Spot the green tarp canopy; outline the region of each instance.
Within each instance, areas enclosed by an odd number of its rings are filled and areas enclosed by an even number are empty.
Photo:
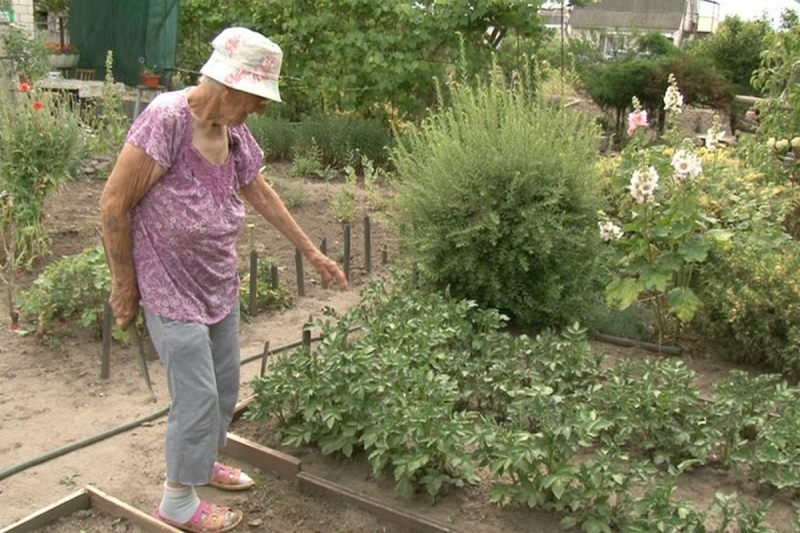
[[[113,73],[116,80],[131,85],[137,85],[141,61],[155,67],[160,74],[169,74],[175,66],[179,13],[179,0],[70,0],[69,28],[70,40],[77,48],[80,55],[78,68],[96,69],[96,79],[104,79],[106,54],[110,49],[113,53],[114,61]]]

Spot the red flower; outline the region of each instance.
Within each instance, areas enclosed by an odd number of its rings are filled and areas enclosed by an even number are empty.
[[[31,85],[27,82],[22,82],[18,84],[18,90],[21,92],[27,92],[31,90]]]
[[[33,108],[38,111],[39,110],[41,110],[44,106],[44,104],[39,100],[35,100],[33,103]]]

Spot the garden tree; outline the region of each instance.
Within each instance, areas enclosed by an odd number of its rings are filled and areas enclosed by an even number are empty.
[[[772,98],[760,105],[763,111],[762,126],[763,133],[780,138],[792,138],[800,133],[800,90],[797,85],[800,80],[800,24],[795,16],[783,19],[782,31],[771,33],[765,37],[761,64],[753,76],[753,85],[767,96]]]
[[[234,2],[221,3],[213,0],[181,0],[180,5],[179,38],[176,54],[176,64],[183,69],[198,71],[208,58],[212,50],[211,41],[220,31],[227,27],[237,25],[251,27],[252,12],[263,3],[259,0],[238,0]]]
[[[59,41],[60,49],[64,49],[66,42],[66,31],[68,20],[70,5],[70,0],[35,0],[34,5],[37,10],[47,12],[57,17],[57,21],[59,36]]]
[[[765,46],[764,41],[766,37],[774,33],[769,22],[766,18],[749,21],[743,20],[737,16],[731,16],[724,19],[715,33],[703,39],[691,41],[687,48],[688,54],[708,59],[716,68],[734,87],[738,94],[752,95],[758,93],[751,84],[751,78],[755,70],[759,68],[761,60],[760,56]]]
[[[206,19],[183,33],[189,40],[180,46],[196,46],[188,41],[208,41],[225,25],[244,23],[277,41],[284,50],[283,86],[282,91],[289,105],[283,109],[298,115],[320,111],[355,111],[363,115],[374,115],[389,106],[403,114],[418,116],[434,102],[435,86],[434,79],[452,71],[454,63],[463,58],[473,72],[485,71],[491,62],[491,55],[510,34],[526,39],[537,39],[545,34],[536,10],[542,1],[502,0],[448,0],[414,2],[407,0],[274,0],[267,3],[248,0],[236,3],[236,7],[217,5],[207,0],[187,0],[183,6],[181,28],[200,18]]]
[[[635,95],[651,116],[651,122],[663,127],[663,95],[668,85],[668,77],[670,73],[674,74],[683,94],[685,104],[709,106],[728,113],[735,94],[732,87],[708,61],[676,49],[667,55],[646,57],[636,54],[628,55],[621,59],[609,61],[586,71],[583,79],[587,92],[594,102],[602,108],[613,110],[615,114],[617,137],[621,136],[626,112]]]

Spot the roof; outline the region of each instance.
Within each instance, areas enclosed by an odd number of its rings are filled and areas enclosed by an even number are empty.
[[[676,31],[680,29],[686,8],[686,0],[601,0],[595,3],[589,3],[584,7],[574,7],[570,19],[570,24],[574,29],[633,28],[648,31],[664,30],[669,31]]]

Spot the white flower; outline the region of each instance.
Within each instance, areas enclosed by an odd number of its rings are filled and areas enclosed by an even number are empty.
[[[655,168],[651,165],[644,174],[638,170],[633,173],[630,184],[630,192],[636,202],[641,204],[653,201],[655,191],[658,185],[659,177]]]
[[[599,228],[601,238],[604,242],[608,242],[612,240],[616,240],[620,239],[623,235],[622,229],[611,221],[601,221],[597,223]]]
[[[777,141],[776,140],[775,147],[776,150],[781,152],[787,150],[789,146],[789,140],[785,139],[781,139]]]
[[[726,132],[725,130],[718,130],[713,127],[707,130],[707,134],[705,140],[705,147],[711,151],[715,150],[725,136]]]
[[[669,78],[669,85],[663,98],[665,110],[668,113],[681,114],[684,101],[683,96],[679,90],[674,75],[670,73]]]
[[[691,153],[684,149],[680,149],[672,156],[671,164],[674,170],[674,178],[677,183],[681,183],[687,179],[695,179],[702,171],[702,166],[698,157],[693,153]]]

